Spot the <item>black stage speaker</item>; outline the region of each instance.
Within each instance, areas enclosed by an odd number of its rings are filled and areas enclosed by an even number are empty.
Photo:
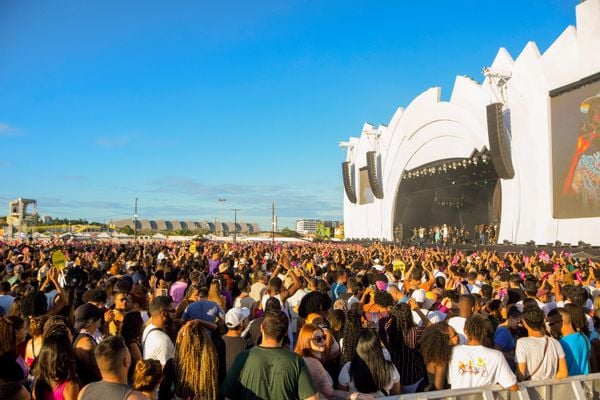
[[[366,153],[367,163],[367,168],[369,183],[372,191],[375,197],[379,199],[383,199],[383,192],[381,178],[381,174],[377,157],[375,151],[370,151]]]
[[[353,174],[354,168],[349,161],[347,161],[342,163],[342,170],[345,192],[347,197],[350,202],[356,204],[357,200],[356,191],[354,185],[354,172]]]
[[[499,178],[504,179],[512,179],[514,176],[514,169],[512,164],[511,147],[510,140],[505,130],[502,111],[503,103],[495,103],[487,105],[486,109],[487,114],[488,134],[492,163]]]

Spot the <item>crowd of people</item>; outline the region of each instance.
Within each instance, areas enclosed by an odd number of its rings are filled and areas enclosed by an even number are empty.
[[[568,253],[499,254],[488,250],[466,253],[447,247],[426,248],[374,243],[367,246],[339,243],[281,244],[262,243],[238,244],[204,241],[189,243],[149,242],[108,243],[28,240],[0,243],[0,399],[74,400],[87,399],[369,399],[391,395],[496,384],[515,391],[518,381],[560,378],[600,371],[600,262],[575,259]],[[53,265],[53,254],[60,249],[67,261]]]

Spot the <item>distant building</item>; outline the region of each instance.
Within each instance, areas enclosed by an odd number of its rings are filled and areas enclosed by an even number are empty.
[[[300,219],[296,221],[296,232],[302,235],[313,235],[319,231],[324,232],[329,232],[328,236],[332,236],[335,229],[342,226],[342,222],[338,221],[334,221],[330,220],[326,221],[314,219]]]
[[[45,225],[48,224],[52,223],[53,219],[51,216],[43,216],[41,219],[41,223]]]
[[[141,219],[137,221],[137,229],[142,231],[169,232],[183,230],[187,230],[193,232],[200,232],[232,234],[235,232],[242,234],[252,234],[260,232],[260,228],[258,224],[254,223],[238,222],[237,225],[232,222],[222,222],[222,228],[215,224],[207,221],[194,221],[188,220],[184,221],[176,220],[151,220]],[[121,229],[128,226],[134,229],[134,221],[130,219],[115,220],[111,226],[117,229]]]
[[[38,222],[38,218],[37,201],[33,199],[28,199],[18,198],[20,199],[13,200],[9,202],[9,213],[7,217],[7,224],[17,228],[23,228],[21,227],[36,225]],[[29,212],[29,208],[33,208],[31,212]]]
[[[300,219],[296,221],[296,232],[302,235],[308,235],[313,234],[315,233],[317,229],[317,224],[321,221],[314,219]]]

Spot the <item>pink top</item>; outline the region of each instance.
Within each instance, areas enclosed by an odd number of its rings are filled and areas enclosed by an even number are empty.
[[[177,282],[173,283],[170,289],[170,296],[172,297],[173,301],[175,307],[183,300],[188,284],[184,282],[179,281],[175,281]]]
[[[65,381],[56,387],[53,391],[52,396],[53,394],[52,400],[64,400],[64,396],[63,393],[68,381]]]

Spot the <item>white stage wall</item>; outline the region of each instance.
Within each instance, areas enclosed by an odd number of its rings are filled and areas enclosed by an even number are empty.
[[[516,175],[510,180],[501,180],[502,194],[502,212],[498,242],[506,240],[521,244],[533,239],[537,244],[558,241],[575,244],[580,240],[600,246],[600,218],[556,219],[552,217],[552,188],[550,128],[550,91],[600,72],[600,0],[588,0],[576,6],[577,27],[568,26],[545,53],[541,54],[534,42],[528,42],[515,60],[503,47],[499,50],[490,69],[510,72],[505,98],[505,109],[510,109],[512,141],[512,159]],[[489,104],[501,101],[496,86],[485,79],[480,83],[465,77],[457,77],[449,103],[440,101],[441,88],[431,88],[414,99],[406,109],[399,108],[388,125],[375,127],[365,123],[360,138],[350,138],[346,160],[355,164],[355,189],[359,191],[359,169],[366,166],[366,152],[376,150],[381,157],[384,198],[365,205],[352,204],[344,194],[344,214],[345,234],[346,238],[372,238],[393,239],[394,208],[400,180],[404,171],[438,160],[452,158],[468,158],[474,149],[489,148],[485,107]],[[371,132],[381,133],[377,140]]]

